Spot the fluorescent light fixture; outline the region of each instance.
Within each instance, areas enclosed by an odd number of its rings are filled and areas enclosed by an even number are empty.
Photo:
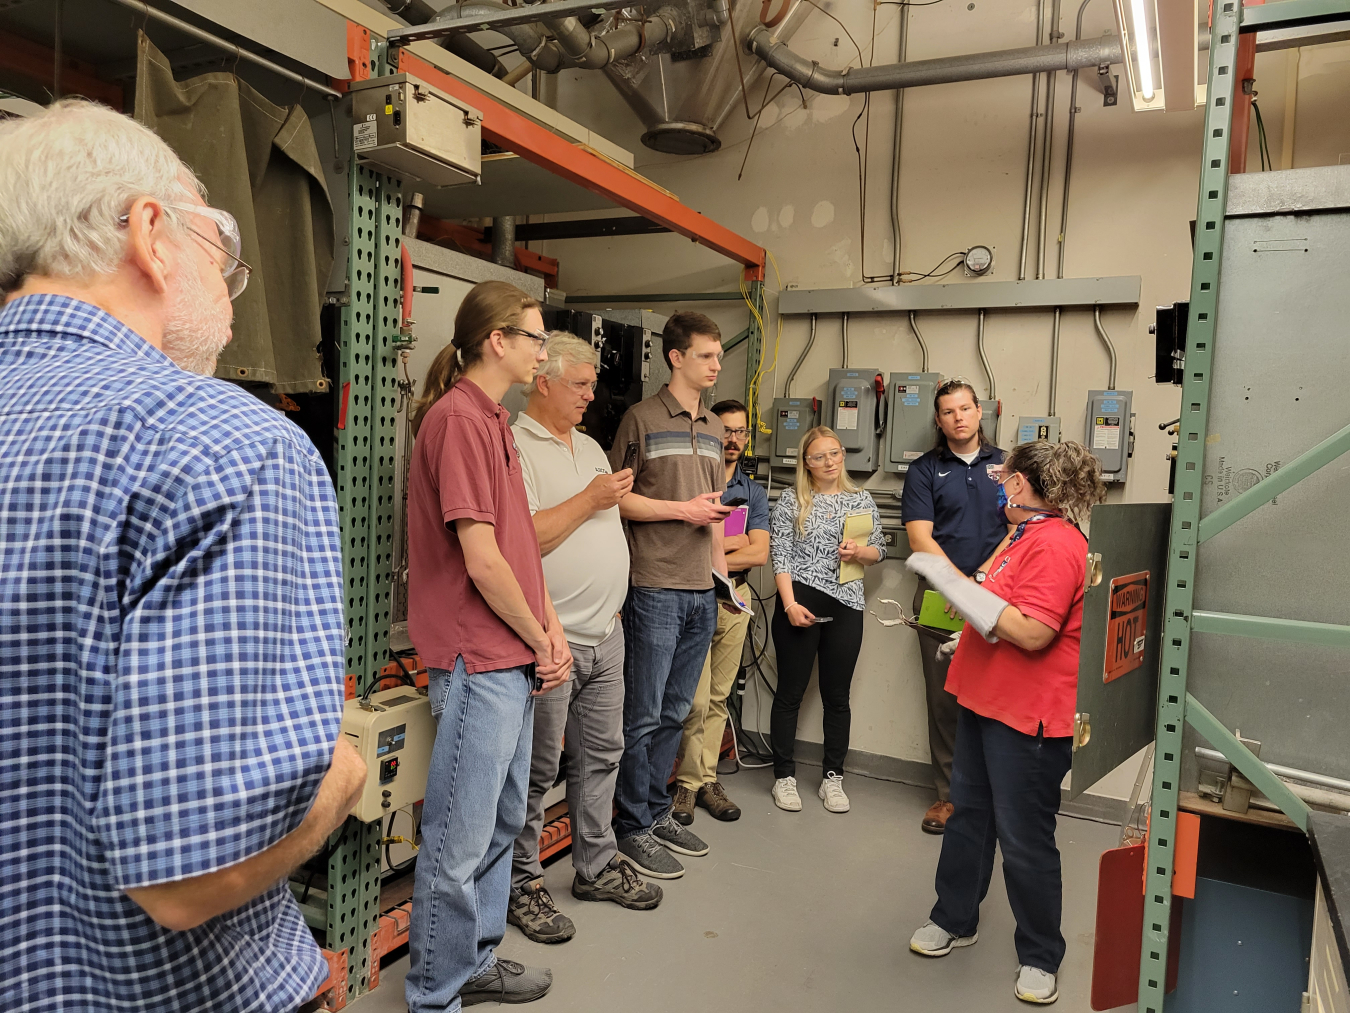
[[[1138,80],[1141,94],[1146,102],[1152,102],[1154,94],[1152,58],[1145,6],[1145,0],[1131,0],[1135,48],[1138,72]]]

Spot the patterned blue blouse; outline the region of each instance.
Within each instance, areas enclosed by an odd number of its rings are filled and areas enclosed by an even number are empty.
[[[865,604],[862,580],[857,580],[842,584],[838,582],[839,562],[838,549],[846,516],[867,511],[872,514],[873,530],[867,544],[879,550],[881,560],[887,558],[879,512],[870,494],[864,491],[814,495],[804,538],[799,538],[796,527],[798,508],[794,489],[788,486],[782,492],[771,516],[771,558],[775,574],[786,573],[794,580],[830,595],[849,607],[863,611]]]

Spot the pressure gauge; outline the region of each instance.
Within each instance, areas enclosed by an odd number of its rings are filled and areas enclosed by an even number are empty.
[[[976,276],[981,276],[986,274],[991,270],[993,262],[993,250],[985,245],[977,245],[972,247],[964,254],[964,266],[967,273]]]

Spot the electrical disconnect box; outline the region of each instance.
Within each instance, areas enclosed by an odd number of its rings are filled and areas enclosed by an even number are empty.
[[[997,446],[998,440],[998,421],[1001,410],[1001,402],[995,399],[988,399],[979,401],[982,412],[981,429],[988,443]]]
[[[1061,440],[1061,419],[1055,416],[1047,417],[1023,416],[1017,418],[1016,445],[1041,440],[1057,443]]]
[[[845,452],[846,467],[849,471],[874,472],[877,466],[877,432],[880,421],[880,397],[875,385],[880,371],[875,369],[830,369],[825,406],[824,424],[835,431]]]
[[[815,424],[816,403],[814,398],[779,398],[772,401],[772,421],[773,431],[770,449],[771,467],[796,467],[800,440]]]
[[[371,163],[399,176],[412,176],[438,187],[481,181],[481,113],[441,90],[409,74],[398,74],[352,83],[353,149],[358,161]]]
[[[1125,482],[1133,438],[1132,391],[1114,391],[1090,390],[1087,408],[1085,442],[1088,448],[1102,463],[1103,481],[1111,483]]]
[[[430,760],[436,732],[436,722],[431,712],[428,697],[412,687],[405,686],[373,693],[364,703],[360,699],[346,700],[340,728],[368,766],[366,783],[353,815],[366,824],[381,819],[393,811],[413,804],[424,799]]]
[[[885,446],[882,463],[883,471],[890,473],[906,473],[910,464],[936,445],[937,431],[933,408],[934,393],[941,380],[939,373],[891,373],[887,386],[888,407]]]

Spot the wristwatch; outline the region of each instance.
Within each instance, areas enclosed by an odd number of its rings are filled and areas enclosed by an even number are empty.
[[[978,584],[983,584],[987,578],[987,572],[982,570],[978,570],[972,575],[972,579]]]

